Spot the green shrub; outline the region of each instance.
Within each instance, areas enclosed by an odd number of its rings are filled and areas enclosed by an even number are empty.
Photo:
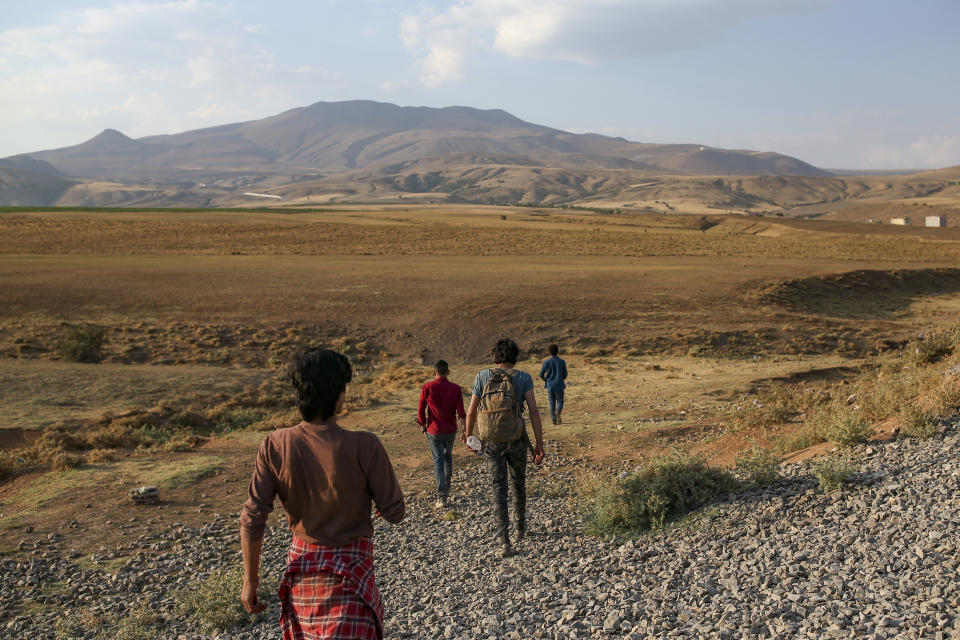
[[[766,486],[772,484],[779,476],[779,460],[769,449],[761,447],[757,442],[753,440],[751,448],[738,454],[735,460],[736,469],[746,475],[750,481],[759,486]]]
[[[941,385],[934,389],[933,393],[935,404],[935,409],[938,414],[945,417],[950,416],[960,410],[960,381],[955,377],[943,381]]]
[[[776,444],[777,450],[783,453],[800,450],[825,441],[825,439],[821,431],[813,425],[809,425],[791,434],[782,436],[777,439]]]
[[[911,341],[906,346],[904,350],[904,361],[914,366],[921,366],[935,363],[952,354],[956,345],[956,335],[950,332],[929,334]]]
[[[818,481],[823,491],[830,492],[841,488],[859,470],[859,466],[853,458],[847,454],[838,454],[832,453],[809,464],[811,471]]]
[[[656,458],[645,463],[639,471],[623,478],[595,478],[582,483],[579,496],[587,532],[596,535],[629,534],[662,527],[667,521],[675,519],[707,503],[718,495],[733,490],[737,482],[729,472],[707,466],[702,458],[674,455]]]
[[[873,424],[852,407],[840,401],[834,401],[825,411],[818,414],[815,418],[815,426],[824,438],[846,447],[867,440],[874,434]]]
[[[218,407],[206,415],[213,422],[215,430],[219,432],[228,432],[242,430],[246,429],[266,419],[271,413],[263,409],[244,407],[240,407],[220,408]]]
[[[900,434],[907,437],[928,438],[936,434],[939,426],[939,421],[937,416],[934,412],[925,410],[915,405],[909,405],[901,412],[899,417],[900,427]]]
[[[788,422],[796,412],[792,395],[789,389],[782,385],[777,385],[765,391],[760,393],[753,397],[742,401],[731,415],[730,420],[734,432],[744,429],[759,428]]]
[[[163,631],[162,627],[163,619],[147,605],[142,605],[137,608],[129,611],[124,615],[106,620],[100,626],[100,631],[96,636],[97,640],[153,640],[163,637]]]
[[[66,337],[56,345],[56,352],[58,356],[70,361],[84,363],[94,363],[102,361],[102,347],[106,334],[106,329],[99,325],[84,323],[69,328]]]
[[[217,630],[227,630],[245,623],[254,618],[251,614],[247,614],[240,601],[243,577],[243,568],[238,566],[212,572],[208,577],[184,590],[174,594],[178,618],[196,623],[206,633],[211,633]],[[270,600],[271,596],[261,590],[257,597],[262,601]]]

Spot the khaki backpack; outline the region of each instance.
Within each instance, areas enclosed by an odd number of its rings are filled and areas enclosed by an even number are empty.
[[[478,416],[478,434],[481,439],[496,442],[514,442],[522,437],[524,430],[524,424],[521,417],[521,406],[514,380],[515,369],[506,370],[493,368],[491,377],[484,386],[480,400]]]

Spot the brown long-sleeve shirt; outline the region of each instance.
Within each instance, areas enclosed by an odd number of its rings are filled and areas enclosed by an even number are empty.
[[[330,546],[343,546],[359,538],[372,536],[371,502],[376,505],[385,520],[396,523],[405,516],[405,503],[393,468],[381,441],[372,433],[302,422],[297,426],[278,430],[268,435],[259,448],[254,472],[240,518],[240,526],[251,540],[260,540],[276,496],[282,501],[290,528],[296,536],[307,542]]]

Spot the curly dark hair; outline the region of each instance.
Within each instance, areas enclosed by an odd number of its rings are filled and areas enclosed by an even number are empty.
[[[297,351],[288,367],[287,376],[295,390],[299,412],[305,421],[312,421],[318,417],[325,420],[335,415],[338,398],[352,378],[352,368],[347,358],[339,352],[313,347],[306,347]]]
[[[557,344],[551,344],[548,348],[549,353],[553,356],[557,356],[559,352],[559,348]]]
[[[519,355],[519,348],[515,342],[508,338],[504,338],[497,341],[493,351],[494,363],[499,364],[503,363],[514,364],[517,362]]]

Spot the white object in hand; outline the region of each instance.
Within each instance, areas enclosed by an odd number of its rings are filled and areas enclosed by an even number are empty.
[[[482,446],[480,440],[475,436],[471,436],[467,438],[466,443],[468,447],[475,451],[478,456],[482,454],[481,448]]]

